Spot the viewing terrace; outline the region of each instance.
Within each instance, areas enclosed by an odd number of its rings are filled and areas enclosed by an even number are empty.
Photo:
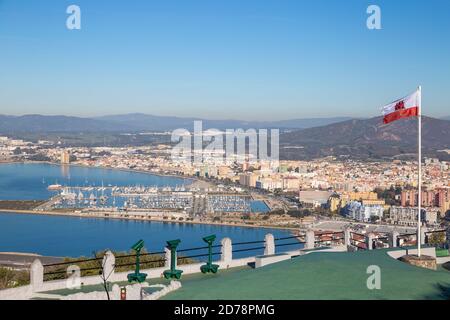
[[[387,254],[390,249],[378,249],[380,250],[349,252],[317,252],[297,257],[261,268],[255,269],[238,269],[234,271],[205,276],[191,276],[184,279],[182,288],[168,295],[162,299],[196,300],[201,299],[232,299],[245,300],[268,299],[292,300],[305,299],[398,299],[448,299],[450,295],[450,272],[442,267],[435,271],[412,266],[394,259]],[[366,268],[371,265],[376,265],[380,267],[381,273],[381,289],[368,290],[366,283],[368,276]]]
[[[116,300],[120,298],[119,290],[127,290],[126,299],[136,300],[175,299],[187,300],[194,299],[235,299],[242,300],[277,299],[448,299],[450,295],[450,260],[446,230],[423,231],[423,254],[434,260],[433,270],[411,265],[398,259],[403,256],[417,253],[416,247],[411,245],[418,236],[414,233],[400,234],[396,231],[382,236],[374,233],[362,234],[349,229],[332,232],[316,232],[309,230],[303,234],[280,238],[267,234],[264,239],[247,242],[234,243],[227,237],[216,244],[214,235],[202,238],[209,246],[177,250],[178,240],[168,241],[164,251],[142,254],[143,261],[139,259],[140,253],[114,256],[110,251],[91,259],[53,263],[44,265],[37,259],[32,263],[30,273],[30,285],[0,291],[0,299],[105,299],[106,295],[98,271],[108,275],[108,293]],[[81,288],[67,289],[68,278],[72,274],[65,269],[70,265],[79,265],[81,273]],[[379,287],[371,289],[368,284],[374,267],[379,270]],[[443,235],[443,242],[438,244],[428,242],[437,234]],[[232,256],[239,252],[252,252],[257,255],[238,258]],[[131,285],[127,281],[132,276],[143,276],[143,280]],[[85,267],[85,262],[96,262],[93,267]],[[135,273],[117,270],[124,267],[131,271],[135,268]],[[131,258],[137,262],[124,262],[126,258]],[[139,250],[144,246],[143,241],[139,241]],[[89,275],[84,272],[95,271]]]

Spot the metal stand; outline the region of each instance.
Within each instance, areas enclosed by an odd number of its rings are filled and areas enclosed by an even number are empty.
[[[140,283],[146,280],[147,274],[143,273],[140,273],[140,252],[141,250],[144,246],[144,241],[140,239],[137,243],[132,246],[132,249],[136,251],[136,259],[135,272],[127,275],[128,281],[131,282],[136,281]]]
[[[183,271],[181,270],[177,270],[176,267],[176,259],[177,261],[176,251],[177,247],[181,241],[181,240],[178,239],[176,240],[167,241],[168,248],[171,252],[171,259],[170,270],[167,270],[163,272],[165,278],[168,279],[173,278],[180,279]]]
[[[207,273],[211,272],[213,273],[217,273],[219,266],[220,265],[214,264],[212,262],[212,245],[216,238],[216,235],[212,235],[210,236],[204,237],[203,240],[204,241],[208,244],[208,262],[200,267],[202,273]]]

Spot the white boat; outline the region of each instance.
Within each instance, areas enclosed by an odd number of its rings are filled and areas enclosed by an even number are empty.
[[[58,184],[54,184],[50,185],[46,188],[49,190],[58,190],[62,189],[62,185]]]

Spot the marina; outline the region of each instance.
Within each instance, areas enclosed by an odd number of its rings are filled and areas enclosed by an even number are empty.
[[[25,210],[19,214],[6,210],[0,212],[0,252],[19,252],[34,253],[49,256],[90,256],[94,250],[128,250],[130,244],[141,238],[145,240],[147,250],[160,250],[168,239],[180,239],[183,247],[202,246],[202,237],[211,234],[216,234],[218,238],[229,237],[235,242],[263,240],[266,233],[270,232],[279,237],[288,236],[292,232],[288,230],[202,223],[201,219],[190,221],[177,219],[175,224],[174,217],[192,217],[192,212],[203,212],[210,210],[221,212],[228,210],[249,210],[249,204],[263,209],[267,207],[262,200],[254,201],[249,195],[230,192],[226,197],[220,189],[200,189],[189,179],[159,176],[143,173],[98,168],[76,167],[66,167],[48,164],[25,163],[0,164],[0,200],[15,199],[25,201],[32,199],[45,200],[44,207],[50,205],[53,211],[41,211]],[[171,218],[163,220],[165,213],[170,213]],[[48,190],[49,185],[61,185],[52,189]],[[245,253],[237,253],[237,256],[245,256]]]
[[[58,209],[74,208],[79,209],[101,210],[108,209],[114,211],[128,211],[148,209],[151,210],[171,210],[180,211],[195,216],[211,213],[229,213],[233,212],[238,213],[266,212],[270,209],[260,200],[252,200],[251,196],[245,193],[237,193],[224,190],[220,191],[216,189],[212,191],[206,189],[202,189],[187,187],[169,187],[123,186],[93,187],[62,187],[59,193],[50,200],[48,205],[42,206],[42,209],[48,210],[53,208]]]
[[[60,165],[45,163],[6,163],[0,165],[0,200],[48,200],[61,190],[63,186],[76,187],[98,187],[102,185],[107,186],[133,186],[140,185],[160,187],[169,187],[186,186],[196,182],[193,179],[173,176],[163,176],[150,173],[104,168],[78,166],[74,165]]]
[[[227,189],[222,187],[200,187],[192,179],[170,176],[162,176],[145,173],[98,168],[94,168],[74,166],[62,166],[43,163],[15,163],[0,165],[0,185],[1,189],[0,200],[49,200],[48,204],[43,206],[42,210],[55,209],[76,209],[109,211],[157,210],[182,212],[187,215],[199,216],[203,214],[268,212],[270,209],[262,199],[254,199],[245,192]]]

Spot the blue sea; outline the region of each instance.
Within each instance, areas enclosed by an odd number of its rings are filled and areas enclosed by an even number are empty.
[[[91,256],[93,251],[108,249],[122,251],[128,250],[138,239],[144,239],[147,251],[162,251],[167,240],[181,239],[180,249],[205,246],[202,237],[213,234],[217,235],[217,245],[223,237],[230,237],[234,243],[263,240],[266,233],[272,233],[276,238],[289,236],[290,232],[284,230],[256,228],[173,223],[167,222],[152,222],[95,218],[85,218],[26,214],[0,213],[0,252],[4,251],[36,253],[51,256]],[[47,190],[47,185],[56,183],[75,186],[108,184],[124,186],[134,185],[174,186],[190,183],[192,180],[173,177],[159,176],[143,173],[94,168],[40,164],[0,164],[0,199],[47,199],[53,194]],[[262,249],[236,253],[234,257],[242,257],[263,253]],[[252,244],[235,247],[239,249],[259,247],[264,244]],[[285,250],[300,248],[300,244],[281,247]],[[292,239],[277,242],[281,243],[292,242]],[[193,252],[189,254],[199,254],[199,252]]]
[[[159,187],[183,185],[191,183],[192,179],[187,179],[170,176],[162,176],[137,172],[99,168],[84,167],[78,166],[66,166],[41,163],[13,163],[11,164],[0,164],[0,200],[38,200],[47,199],[56,193],[47,190],[47,187],[52,184],[58,184],[72,186],[101,186],[102,182],[106,186],[110,184],[120,186],[136,185],[159,186]]]

